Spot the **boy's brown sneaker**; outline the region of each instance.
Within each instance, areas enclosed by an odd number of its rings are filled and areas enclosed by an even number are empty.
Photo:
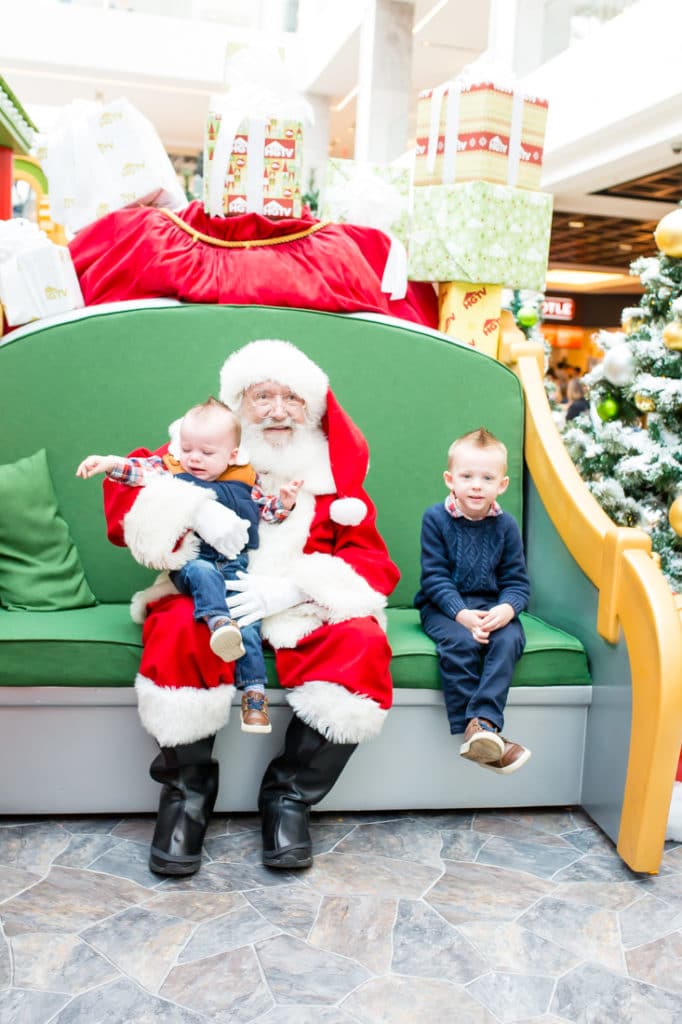
[[[464,734],[464,740],[460,747],[459,753],[463,757],[481,764],[487,764],[498,761],[504,756],[505,748],[505,742],[491,727],[485,728],[478,718],[472,718],[467,725]]]
[[[485,763],[481,762],[482,766],[502,774],[509,774],[514,772],[524,765],[531,758],[531,751],[520,744],[507,740],[503,737],[499,737],[504,741],[504,752],[501,758],[495,761]]]
[[[241,731],[253,733],[270,733],[272,728],[269,717],[267,697],[258,691],[247,691],[242,694],[241,705]]]
[[[232,662],[243,656],[245,652],[242,642],[241,631],[233,620],[226,618],[217,622],[210,636],[210,646],[212,651],[225,662]]]

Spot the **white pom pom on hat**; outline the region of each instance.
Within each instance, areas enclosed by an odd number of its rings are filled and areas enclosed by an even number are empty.
[[[363,521],[367,513],[367,505],[362,499],[350,497],[335,499],[330,506],[330,519],[340,525],[353,526],[358,525]]]
[[[233,410],[238,408],[243,393],[252,385],[270,380],[289,387],[298,395],[304,399],[309,413],[318,424],[325,412],[328,379],[325,373],[299,349],[288,341],[277,339],[259,339],[247,344],[232,354],[223,365],[220,376],[220,399]]]

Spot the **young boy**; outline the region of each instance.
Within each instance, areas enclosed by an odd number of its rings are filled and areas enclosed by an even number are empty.
[[[193,407],[181,419],[179,434],[179,458],[154,456],[147,458],[89,455],[78,467],[76,475],[85,478],[101,473],[131,486],[143,486],[150,473],[173,472],[196,485],[215,490],[217,500],[249,523],[249,534],[246,546],[234,559],[228,559],[201,538],[198,555],[179,570],[170,573],[170,578],[179,591],[193,597],[195,619],[206,621],[210,632],[210,648],[225,661],[235,661],[235,685],[242,691],[241,728],[247,732],[269,733],[271,729],[265,692],[266,678],[259,622],[240,628],[231,618],[226,602],[226,581],[237,579],[237,573],[247,571],[247,549],[259,546],[257,528],[260,515],[270,522],[279,522],[286,518],[294,506],[302,481],[292,481],[280,489],[278,498],[263,495],[254,478],[254,485],[237,480],[221,479],[228,467],[236,464],[240,437],[240,426],[233,413],[222,402],[210,397],[207,402]]]
[[[517,615],[527,607],[530,590],[520,532],[513,517],[502,510],[495,500],[508,488],[506,447],[483,427],[458,438],[448,450],[448,467],[443,476],[449,493],[444,503],[435,504],[424,513],[421,536],[421,581],[415,604],[420,611],[423,629],[436,642],[447,713],[452,734],[465,733],[460,755],[504,775],[515,771],[531,757],[531,751],[501,736],[506,701],[514,667],[524,648],[525,636]]]

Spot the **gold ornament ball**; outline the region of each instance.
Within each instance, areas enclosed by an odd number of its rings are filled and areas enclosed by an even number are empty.
[[[682,536],[682,495],[679,495],[674,501],[670,507],[668,515],[669,521],[672,528],[677,535]]]
[[[645,413],[651,412],[655,410],[655,401],[649,396],[644,395],[640,393],[636,393],[635,398],[635,404],[638,410]]]
[[[674,320],[666,325],[662,333],[662,338],[665,345],[669,350],[678,351],[682,350],[682,321]]]
[[[672,257],[682,257],[682,208],[678,208],[662,218],[654,232],[655,241],[659,249],[666,255]]]

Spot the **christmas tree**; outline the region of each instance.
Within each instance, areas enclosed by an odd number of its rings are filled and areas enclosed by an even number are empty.
[[[544,294],[532,291],[515,289],[504,289],[502,295],[502,306],[512,313],[516,325],[530,342],[542,344],[545,354],[545,371],[547,371],[551,347],[541,329]],[[549,404],[555,415],[559,410],[557,381],[546,375],[545,380],[545,390]],[[558,422],[563,420],[563,414],[559,414]]]
[[[662,218],[654,235],[660,254],[635,260],[630,271],[639,276],[644,291],[639,306],[623,309],[620,333],[599,332],[598,341],[605,353],[604,358],[584,379],[590,390],[591,410],[568,423],[563,431],[564,442],[583,479],[601,506],[617,525],[641,528],[651,536],[653,550],[673,591],[682,592],[682,207]]]
[[[508,308],[512,313],[516,324],[528,339],[532,341],[544,343],[544,338],[540,326],[543,295],[537,292],[516,289],[512,290],[504,289],[502,295],[502,304],[504,308]]]

